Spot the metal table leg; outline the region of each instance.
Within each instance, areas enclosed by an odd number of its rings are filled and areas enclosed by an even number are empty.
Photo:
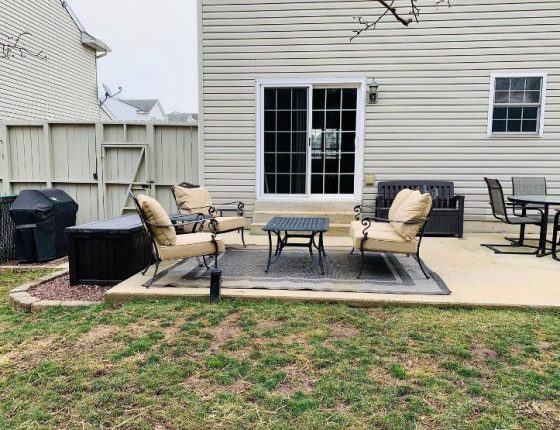
[[[318,252],[319,258],[319,264],[321,271],[322,275],[325,275],[325,270],[323,264],[322,257],[324,254],[323,236],[323,232],[320,232],[319,235],[319,248]]]
[[[265,273],[268,273],[269,271],[270,266],[272,257],[272,238],[271,233],[272,232],[268,231],[269,245],[269,249],[267,266],[265,270]]]

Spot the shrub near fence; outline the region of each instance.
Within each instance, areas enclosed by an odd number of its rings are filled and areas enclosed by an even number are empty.
[[[15,226],[9,214],[9,209],[11,205],[15,200],[16,196],[0,196],[0,263],[15,259]]]

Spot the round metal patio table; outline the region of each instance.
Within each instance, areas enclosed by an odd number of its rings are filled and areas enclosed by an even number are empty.
[[[543,208],[543,216],[541,222],[541,229],[539,243],[539,248],[537,254],[537,258],[552,254],[546,250],[547,239],[548,221],[549,220],[550,206],[560,206],[560,196],[556,195],[517,195],[508,197],[508,201],[522,205],[531,205],[538,206]]]

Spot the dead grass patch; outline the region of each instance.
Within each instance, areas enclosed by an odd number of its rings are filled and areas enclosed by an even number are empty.
[[[288,397],[297,392],[309,393],[315,388],[315,378],[309,375],[308,371],[298,366],[288,366],[281,369],[286,373],[286,377],[273,392],[278,395],[285,397]]]
[[[235,394],[243,397],[252,387],[252,383],[243,379],[237,379],[233,384],[223,385],[207,379],[201,378],[200,374],[193,374],[182,383],[183,387],[194,392],[200,399],[205,401],[212,400],[217,396],[221,394]]]
[[[236,314],[232,314],[227,317],[217,325],[205,329],[205,332],[209,333],[212,337],[210,348],[211,353],[219,350],[223,345],[229,341],[240,338],[244,333],[239,324],[239,316]]]
[[[335,339],[340,340],[344,340],[352,338],[359,334],[359,330],[355,326],[348,324],[339,323],[335,323],[330,326],[330,336]]]
[[[541,400],[537,401],[527,402],[521,404],[517,409],[519,414],[538,420],[541,430],[558,430],[560,427],[560,416],[559,407],[553,401],[547,400]]]

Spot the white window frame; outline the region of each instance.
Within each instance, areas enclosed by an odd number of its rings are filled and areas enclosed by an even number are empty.
[[[259,201],[266,201],[323,202],[327,201],[340,202],[361,202],[363,194],[364,147],[365,127],[365,109],[367,82],[367,77],[329,78],[311,78],[257,78],[255,91],[256,125],[256,196]],[[307,176],[306,194],[302,195],[284,194],[265,194],[263,189],[264,163],[263,139],[264,135],[264,112],[262,108],[264,100],[264,89],[268,87],[308,87],[310,95],[314,86],[331,86],[339,88],[350,87],[357,88],[356,133],[355,163],[354,174],[354,195],[320,194],[310,194],[310,176],[311,160],[308,156],[306,178]],[[312,113],[312,95],[308,100],[308,120],[310,125]],[[312,131],[309,127],[307,139],[310,140]]]
[[[539,71],[533,72],[512,73],[506,72],[492,73],[490,76],[490,87],[488,112],[487,137],[492,138],[512,138],[543,137],[544,133],[544,124],[546,101],[547,77],[548,76],[547,72]],[[495,94],[495,86],[496,78],[518,78],[520,77],[538,77],[542,79],[540,112],[539,125],[537,133],[517,132],[507,132],[493,133],[492,129],[493,125],[493,117]]]

